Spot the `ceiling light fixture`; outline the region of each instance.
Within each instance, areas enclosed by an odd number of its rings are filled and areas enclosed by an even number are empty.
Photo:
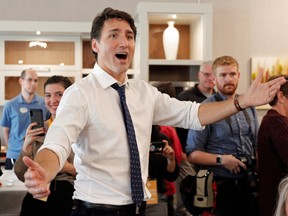
[[[46,42],[36,41],[33,41],[29,42],[29,47],[31,48],[32,47],[39,46],[43,48],[46,48],[47,47],[47,43]]]

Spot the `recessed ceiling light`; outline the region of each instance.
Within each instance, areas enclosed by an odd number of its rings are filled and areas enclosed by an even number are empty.
[[[39,35],[41,34],[41,31],[36,31],[36,34]]]
[[[175,15],[174,13],[172,16],[173,19],[176,19],[177,17],[176,13]]]

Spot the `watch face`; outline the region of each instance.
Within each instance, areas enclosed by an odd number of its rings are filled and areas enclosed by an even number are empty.
[[[216,159],[216,163],[219,164],[221,164],[222,160],[222,158],[219,154]]]

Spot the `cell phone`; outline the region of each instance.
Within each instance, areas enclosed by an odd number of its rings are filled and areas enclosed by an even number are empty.
[[[39,128],[43,128],[44,126],[43,113],[42,109],[30,109],[30,119],[31,123],[37,122],[36,123],[38,124],[34,126],[33,125],[32,129]],[[38,136],[44,136],[45,134],[44,132],[43,134],[39,134]]]
[[[159,142],[152,142],[150,145],[150,153],[162,153],[165,146],[165,142],[161,141],[157,141]]]

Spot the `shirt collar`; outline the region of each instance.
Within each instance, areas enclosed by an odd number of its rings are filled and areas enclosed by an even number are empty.
[[[18,102],[21,103],[27,103],[24,99],[21,93],[18,95]],[[39,101],[39,100],[36,93],[35,93],[33,98],[31,102],[30,103],[30,104],[34,103],[38,103]]]
[[[121,84],[115,79],[111,76],[105,71],[96,63],[95,63],[93,71],[93,73],[96,77],[102,88],[105,89],[111,86],[112,84],[117,83],[118,83],[120,86],[125,85],[129,88],[129,83],[127,73],[123,84]]]
[[[227,100],[227,97],[222,94],[222,93],[218,91],[219,96],[223,99],[221,100]]]

